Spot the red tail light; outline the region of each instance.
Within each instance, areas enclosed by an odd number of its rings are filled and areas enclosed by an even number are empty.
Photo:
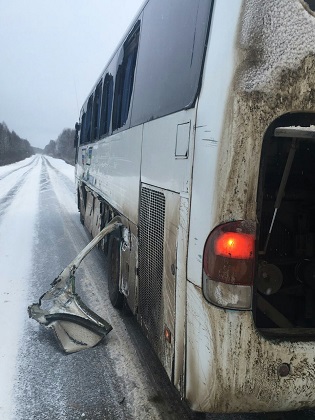
[[[204,293],[207,299],[212,302],[221,306],[240,308],[244,309],[252,304],[248,301],[251,296],[251,288],[253,281],[255,246],[255,223],[250,221],[237,221],[227,223],[219,226],[212,231],[206,242],[203,258],[204,282]],[[228,285],[224,288],[217,283]],[[245,304],[244,299],[247,301]]]
[[[255,239],[253,235],[244,233],[232,232],[222,232],[221,236],[218,237],[215,244],[215,251],[214,249],[216,255],[234,259],[252,259],[254,255],[254,243]]]

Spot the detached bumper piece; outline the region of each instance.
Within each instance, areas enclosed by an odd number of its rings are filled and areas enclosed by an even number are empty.
[[[35,320],[46,327],[53,329],[61,346],[66,353],[71,353],[96,346],[112,329],[111,325],[92,311],[83,303],[81,299],[75,292],[75,272],[81,262],[85,257],[97,244],[104,236],[121,226],[120,219],[117,217],[112,220],[81,252],[62,272],[51,284],[51,289],[41,296],[38,303],[34,303],[28,307],[29,317]]]
[[[52,288],[40,298],[39,303],[28,307],[29,316],[45,326],[53,329],[61,346],[66,353],[70,353],[93,347],[99,343],[105,335],[112,331],[112,326],[89,309],[75,292],[75,277],[70,275],[62,288],[58,277],[52,284]]]

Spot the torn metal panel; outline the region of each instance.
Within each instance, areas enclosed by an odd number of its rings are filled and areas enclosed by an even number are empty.
[[[86,256],[101,240],[104,236],[121,226],[121,221],[119,217],[115,217],[78,255],[62,272],[52,283],[50,289],[40,297],[39,302],[33,304],[28,307],[29,316],[41,324],[54,330],[58,340],[65,352],[70,353],[93,347],[99,343],[105,335],[109,333],[112,329],[111,325],[92,311],[86,306],[75,292],[75,271]]]

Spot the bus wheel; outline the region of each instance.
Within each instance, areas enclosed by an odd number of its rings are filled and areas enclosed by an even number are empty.
[[[108,258],[108,285],[109,297],[112,304],[115,308],[119,309],[123,308],[124,296],[119,290],[120,270],[120,240],[116,235],[111,235],[109,239]]]

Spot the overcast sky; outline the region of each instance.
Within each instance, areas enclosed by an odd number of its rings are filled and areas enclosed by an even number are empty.
[[[55,140],[64,128],[73,128],[79,116],[79,110],[96,80],[142,4],[142,0],[0,0],[0,122],[4,122],[21,137],[27,139],[33,146],[44,147],[51,139]]]

